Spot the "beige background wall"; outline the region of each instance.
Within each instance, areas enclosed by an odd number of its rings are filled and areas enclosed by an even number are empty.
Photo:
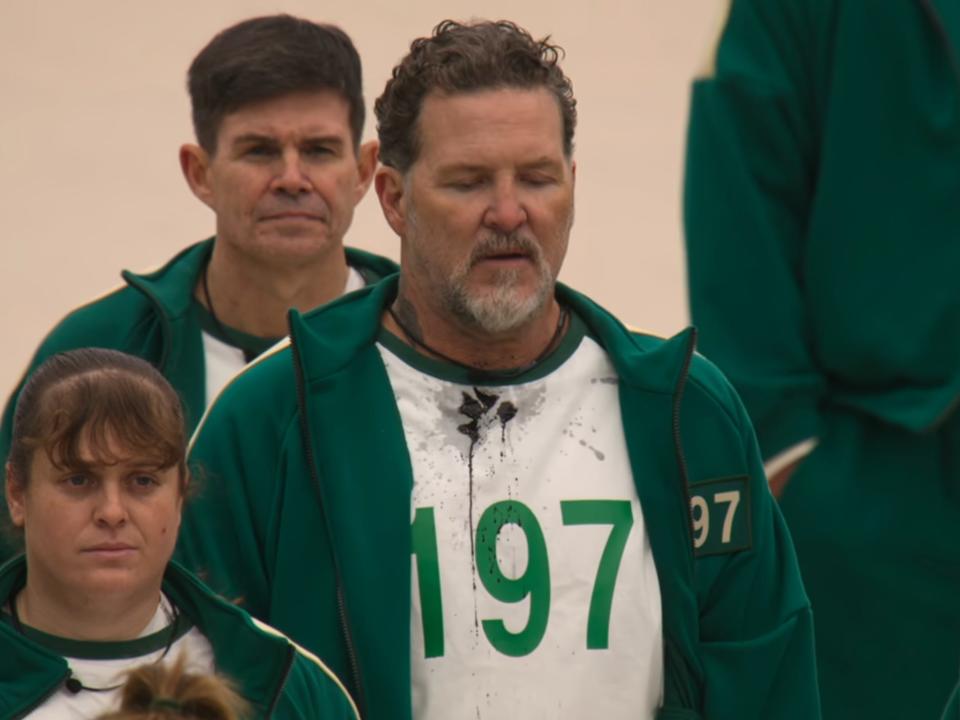
[[[19,2],[0,2],[0,265],[0,323],[5,351],[0,358],[0,396],[12,387],[41,337],[68,309],[119,284],[120,268],[146,269],[161,263],[183,246],[212,233],[212,216],[188,191],[180,175],[176,149],[192,136],[183,76],[193,56],[217,30],[245,17],[281,11],[341,24],[355,40],[365,65],[365,89],[369,107],[412,38],[426,34],[441,18],[509,17],[538,35],[549,34],[568,51],[565,66],[579,99],[577,221],[562,279],[596,298],[626,321],[661,334],[672,333],[687,322],[680,220],[680,193],[689,80],[708,59],[725,3],[696,0],[597,0],[576,3],[557,0],[330,0],[326,2],[235,0],[168,0],[164,3],[123,0],[34,0]],[[397,257],[397,246],[372,192],[361,205],[349,237],[356,246]],[[365,135],[376,135],[371,121]]]

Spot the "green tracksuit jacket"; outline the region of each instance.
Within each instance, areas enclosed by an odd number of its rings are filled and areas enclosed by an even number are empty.
[[[193,576],[174,563],[170,563],[164,578],[163,591],[185,617],[197,627],[212,644],[217,672],[233,680],[240,694],[250,703],[254,717],[299,720],[359,720],[354,704],[338,679],[322,664],[275,631],[256,624],[248,614],[216,596]],[[21,635],[9,623],[0,623],[0,720],[22,718],[48,698],[68,678],[68,666],[64,659]],[[0,567],[0,601],[3,605],[25,582],[26,564],[22,555]]]
[[[960,649],[959,576],[960,556],[960,421],[955,412],[960,386],[960,150],[960,4],[946,0],[733,0],[711,72],[693,86],[685,187],[685,216],[691,307],[704,352],[730,377],[751,415],[765,459],[811,436],[821,442],[796,470],[781,501],[817,618],[818,660],[825,718],[935,718],[955,680]]]
[[[366,720],[410,719],[411,530],[410,497],[413,479],[402,427],[387,374],[375,345],[383,311],[396,295],[396,277],[305,315],[291,314],[291,344],[256,363],[228,386],[199,429],[190,458],[205,476],[207,486],[185,514],[178,553],[188,566],[205,573],[215,588],[243,601],[252,614],[269,621],[324,658],[349,683]],[[816,719],[819,715],[810,612],[785,526],[768,492],[750,424],[735,394],[711,365],[693,353],[691,331],[666,342],[631,332],[585,297],[560,286],[558,298],[583,318],[590,332],[610,354],[620,378],[620,398],[629,454],[659,577],[665,640],[665,704],[659,718],[679,720]],[[695,557],[691,533],[691,495],[709,504],[723,482],[740,489],[747,504],[724,542],[717,528]]]
[[[124,286],[69,313],[44,339],[32,359],[23,378],[8,400],[0,429],[0,465],[5,462],[10,442],[16,399],[27,375],[53,354],[82,347],[100,347],[118,350],[146,359],[156,366],[179,393],[183,402],[189,431],[193,430],[204,411],[206,382],[201,330],[198,314],[191,312],[194,288],[213,248],[213,238],[184,249],[159,270],[144,274],[123,271]],[[388,259],[351,248],[346,248],[347,262],[372,282],[396,271],[396,265]],[[15,553],[13,547],[6,547],[0,535],[0,562]],[[0,497],[0,512],[5,512],[5,504]]]
[[[819,432],[824,403],[851,409],[914,432],[932,427],[949,417],[960,395],[960,288],[955,278],[960,256],[960,8],[951,0],[734,0],[710,75],[694,83],[686,165],[685,217],[692,314],[700,333],[700,345],[734,383],[754,421],[764,458]]]

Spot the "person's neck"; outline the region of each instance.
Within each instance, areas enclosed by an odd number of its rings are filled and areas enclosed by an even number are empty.
[[[253,336],[268,338],[284,336],[287,332],[287,313],[290,308],[306,311],[339,297],[346,286],[348,271],[345,254],[342,246],[335,247],[321,260],[297,265],[269,265],[232,251],[223,244],[215,242],[209,264],[205,270],[207,286],[205,290],[203,273],[194,290],[195,296],[216,318],[220,324]]]
[[[137,597],[123,596],[93,596],[67,591],[61,588],[59,592],[38,587],[39,582],[28,579],[27,584],[14,600],[18,617],[21,624],[51,635],[73,640],[106,642],[131,640],[140,636],[156,613],[160,603],[160,587],[153,588]]]
[[[567,330],[556,298],[551,298],[542,310],[522,326],[503,333],[491,333],[458,321],[450,315],[435,310],[425,303],[419,302],[401,286],[397,299],[383,318],[383,327],[421,354],[483,371],[508,371],[534,364],[558,345]]]

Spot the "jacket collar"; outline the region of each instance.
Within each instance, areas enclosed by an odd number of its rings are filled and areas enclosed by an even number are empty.
[[[126,270],[121,274],[130,287],[142,293],[153,306],[159,331],[159,357],[152,359],[163,374],[180,393],[184,400],[188,427],[192,430],[202,415],[206,400],[205,367],[201,334],[196,315],[190,312],[196,282],[212,251],[214,239],[210,238],[185,249],[158,270],[144,274],[136,274]]]
[[[221,599],[175,562],[170,562],[164,576],[163,591],[183,614],[205,635],[212,645],[217,670],[236,681],[258,716],[265,715],[281,689],[296,649],[285,637],[262,631],[246,613]],[[29,640],[5,623],[0,624],[0,717],[17,717],[54,691],[67,676],[68,666],[64,659]],[[25,556],[21,555],[0,567],[0,601],[5,606],[9,597],[24,584],[27,572]]]
[[[213,248],[214,238],[209,238],[185,249],[160,268],[151,272],[139,274],[125,269],[121,274],[127,284],[143,293],[152,301],[162,315],[172,321],[185,315],[192,305],[193,291],[201,272],[208,260]]]
[[[212,252],[215,239],[211,237],[186,248],[159,269],[146,273],[137,273],[127,270],[122,271],[122,276],[129,285],[139,290],[149,297],[166,317],[174,319],[184,315],[192,305],[193,292],[201,272],[207,263]],[[397,272],[398,268],[394,262],[386,258],[354,248],[345,247],[347,264],[357,269],[367,278],[378,280]]]
[[[152,272],[139,274],[124,269],[122,276],[129,285],[143,294],[151,303],[157,312],[161,336],[161,355],[155,361],[165,376],[184,398],[187,413],[188,427],[192,430],[202,416],[206,403],[206,376],[200,327],[191,311],[195,286],[211,255],[215,239],[209,238],[183,250],[161,268]],[[397,266],[392,260],[349,247],[345,249],[348,265],[358,269],[366,280],[376,280],[396,272]]]
[[[290,324],[296,339],[296,351],[308,354],[310,359],[303,364],[309,381],[322,378],[344,369],[365,348],[375,344],[380,328],[382,315],[397,295],[399,275],[394,275],[381,282],[305,314],[290,310]],[[639,389],[672,394],[676,388],[693,339],[693,330],[689,328],[667,341],[641,336],[631,332],[611,314],[585,296],[558,282],[556,291],[558,299],[569,306],[583,318],[591,332],[610,353],[621,379]]]

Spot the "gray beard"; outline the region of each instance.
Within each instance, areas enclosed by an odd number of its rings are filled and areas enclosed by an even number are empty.
[[[554,280],[543,262],[538,257],[541,282],[534,293],[526,297],[518,298],[514,286],[520,276],[517,270],[502,270],[496,276],[496,289],[481,296],[470,293],[463,281],[464,275],[453,276],[443,290],[443,300],[446,307],[457,319],[469,326],[478,328],[490,334],[499,334],[520,328],[531,320],[546,306],[554,291]]]

